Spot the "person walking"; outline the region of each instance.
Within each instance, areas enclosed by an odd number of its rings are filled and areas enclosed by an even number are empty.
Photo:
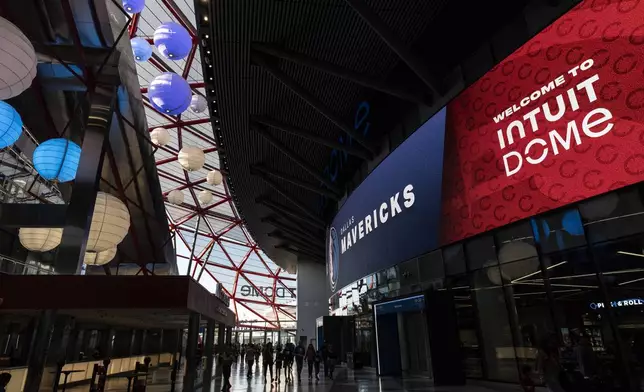
[[[268,342],[265,346],[262,352],[263,366],[264,383],[268,382],[267,381],[267,370],[270,370],[271,382],[272,383],[274,382],[273,371],[273,366],[274,362],[272,342]]]
[[[315,358],[314,363],[315,374],[316,382],[319,381],[319,375],[321,362],[323,361],[322,356],[322,352],[320,351],[319,350],[316,354]],[[325,366],[325,370],[326,372],[326,368]]]
[[[255,351],[252,343],[247,346],[246,350],[246,354],[247,372],[247,378],[251,378],[252,376],[252,369],[255,358]]]
[[[306,354],[306,358],[308,366],[308,376],[310,382],[312,380],[314,364],[315,359],[317,354],[315,349],[312,343],[310,343],[307,348]]]
[[[284,364],[285,382],[292,382],[292,367],[294,359],[294,348],[292,344],[290,345],[287,343],[283,352]]]
[[[244,344],[242,344],[241,347],[240,355],[241,363],[245,362],[244,361],[246,349],[246,345]]]
[[[338,357],[331,344],[329,344],[327,348],[327,361],[325,365],[325,370],[326,372],[326,367],[328,364],[328,375],[331,380],[333,380],[333,375],[335,367]]]
[[[284,364],[284,355],[286,355],[282,352],[281,347],[280,347],[276,349],[275,360],[275,362],[276,380],[279,385],[280,381],[280,376],[282,368]]]
[[[306,353],[304,346],[304,343],[301,341],[299,345],[296,347],[294,352],[295,356],[296,365],[297,369],[298,380],[301,384],[301,375],[303,367],[304,358]]]
[[[326,341],[324,341],[321,351],[321,357],[323,362],[324,368],[324,377],[327,378],[328,376],[328,345]]]
[[[231,370],[234,357],[233,347],[224,347],[220,355],[220,359],[222,366],[222,392],[227,391],[231,386],[230,382]]]

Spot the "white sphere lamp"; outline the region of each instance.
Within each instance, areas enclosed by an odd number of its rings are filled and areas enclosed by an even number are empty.
[[[206,180],[208,184],[213,185],[219,185],[223,182],[223,177],[220,171],[216,170],[211,170],[207,175]]]
[[[47,252],[57,247],[61,243],[63,231],[63,228],[19,228],[19,240],[23,247],[31,251],[40,252]]]
[[[205,112],[208,108],[206,99],[202,96],[197,94],[194,94],[191,99],[190,108],[193,112],[197,114]]]
[[[98,192],[96,200],[86,247],[86,251],[101,252],[116,247],[125,237],[128,233],[130,225],[130,215],[128,210],[124,203],[114,196],[103,192]]]
[[[181,166],[187,171],[196,171],[200,170],[203,166],[205,162],[205,155],[203,151],[199,148],[191,146],[188,146],[181,149],[178,155],[178,160]]]
[[[150,138],[153,144],[159,146],[164,146],[169,143],[170,139],[170,134],[165,128],[159,127],[153,130],[150,134]]]
[[[116,247],[99,252],[95,252],[87,251],[84,257],[84,264],[89,265],[97,266],[101,266],[109,263],[115,256],[117,251]]]
[[[6,19],[0,17],[0,54],[0,93],[0,100],[5,100],[17,96],[30,87],[37,73],[37,57],[33,46],[28,38],[22,33],[20,29]]]
[[[181,190],[177,190],[175,189],[170,192],[167,196],[168,201],[172,204],[179,205],[183,203],[184,199],[184,195],[182,191]]]
[[[199,193],[198,198],[199,202],[203,205],[206,205],[212,202],[213,198],[213,197],[212,193],[206,190],[203,190]]]

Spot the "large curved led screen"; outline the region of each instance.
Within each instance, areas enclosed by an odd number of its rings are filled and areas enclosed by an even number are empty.
[[[644,3],[637,1],[618,1],[608,2],[584,1],[528,42],[464,92],[448,105],[442,235],[443,242],[451,242],[555,208],[641,181],[644,173],[644,23]]]
[[[437,246],[440,208],[440,190],[443,159],[442,150],[445,126],[445,109],[428,121],[385,159],[363,182],[346,201],[332,222],[327,238],[327,272],[332,290],[342,287],[374,271],[416,255]]]
[[[441,184],[435,183],[440,174],[428,169],[414,178],[414,189],[428,189],[421,197],[416,194],[413,211],[403,213],[366,240],[353,241],[347,251],[342,247],[348,233],[374,208],[373,203],[389,196],[391,178],[383,179],[377,171],[371,174],[342,207],[330,230],[328,263],[330,280],[339,288],[364,276],[434,249],[492,229],[644,180],[644,2],[634,1],[597,2],[588,0],[580,3],[528,42],[463,92],[391,154],[376,170],[395,170],[394,178],[406,182],[408,172],[439,156],[445,155]],[[428,139],[444,133],[440,126],[445,128],[444,153],[440,152],[439,141]],[[404,184],[397,183],[401,201],[405,201]],[[424,153],[410,154],[405,150],[413,147],[423,149]],[[441,210],[438,214],[434,209],[437,196],[441,198]]]

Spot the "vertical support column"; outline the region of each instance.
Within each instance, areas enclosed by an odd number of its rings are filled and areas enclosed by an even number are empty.
[[[218,326],[218,333],[217,346],[221,348],[225,344],[225,340],[226,328],[225,324],[221,323],[219,323]]]
[[[175,387],[177,375],[181,366],[182,358],[184,331],[183,329],[178,329],[177,332],[176,348],[173,354],[173,369],[171,375],[171,387],[170,392],[175,392]]]
[[[253,331],[252,327],[250,330],[249,328],[249,343],[252,343]]]
[[[328,300],[330,296],[330,290],[327,283],[325,266],[320,264],[314,263],[309,261],[299,260],[298,263],[297,286],[297,331],[296,342],[299,342],[301,337],[305,337],[308,343],[310,339],[315,338],[317,329],[316,321],[319,317],[328,316]]]
[[[214,354],[213,350],[214,346],[214,339],[215,329],[216,325],[214,320],[210,319],[207,323],[206,331],[205,344],[206,367],[204,370],[202,392],[210,392],[212,388],[212,379],[214,364]]]
[[[227,344],[231,344],[232,342],[232,327],[226,327],[225,343]]]
[[[27,374],[24,388],[24,392],[38,392],[40,389],[44,369],[53,329],[55,317],[55,310],[48,309],[41,312],[34,334],[31,344],[27,365]]]
[[[268,330],[264,329],[264,334],[263,343],[266,344],[267,342],[267,331]]]
[[[57,252],[55,263],[55,269],[58,274],[80,274],[93,213],[103,163],[104,149],[113,113],[116,94],[116,87],[109,87],[105,88],[98,88],[90,94],[91,100],[87,123],[83,140],[80,160],[67,213],[62,239]]]
[[[199,332],[200,314],[195,312],[191,312],[189,320],[187,341],[186,344],[186,364],[183,385],[183,392],[195,392],[195,385],[197,366],[197,349]]]

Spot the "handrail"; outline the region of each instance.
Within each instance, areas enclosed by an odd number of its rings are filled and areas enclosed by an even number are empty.
[[[42,264],[37,262],[33,264],[15,259],[4,255],[0,255],[0,274],[13,275],[54,275],[55,273],[52,269],[42,266]]]

